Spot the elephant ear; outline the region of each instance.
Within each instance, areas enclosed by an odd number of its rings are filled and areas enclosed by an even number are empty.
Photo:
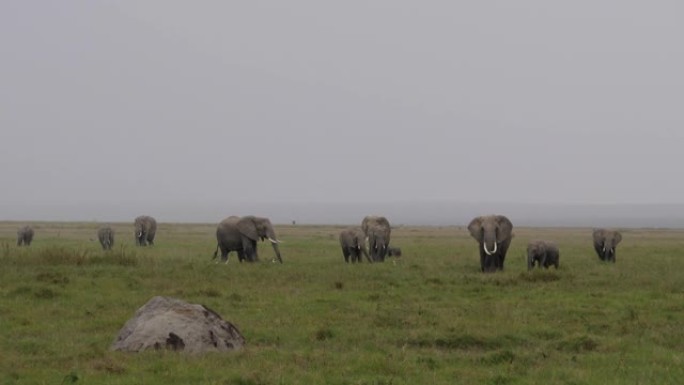
[[[483,217],[480,216],[475,218],[469,223],[468,228],[469,231],[472,237],[479,241],[481,240],[481,236],[482,226]]]
[[[622,238],[621,233],[616,231],[615,234],[614,240],[615,240],[614,244],[615,246],[621,242]]]
[[[599,241],[605,238],[605,230],[603,229],[594,229],[593,232],[593,238],[595,241]]]
[[[497,242],[502,242],[512,237],[512,232],[513,226],[510,220],[506,217],[501,215],[497,215],[496,218],[499,230],[497,233]]]
[[[255,223],[252,216],[247,216],[241,218],[237,223],[237,227],[240,233],[252,240],[257,241],[259,237]]]

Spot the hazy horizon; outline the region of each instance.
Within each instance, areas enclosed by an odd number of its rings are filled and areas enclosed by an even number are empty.
[[[527,227],[606,227],[629,228],[684,228],[684,204],[614,204],[610,205],[592,204],[527,204],[498,202],[480,203],[446,202],[340,203],[316,203],[290,202],[285,203],[250,204],[240,203],[209,204],[143,205],[101,205],[80,207],[81,211],[92,215],[74,215],[75,208],[71,206],[43,206],[33,210],[15,208],[16,216],[11,216],[12,210],[0,205],[0,210],[11,215],[0,220],[23,222],[35,221],[117,223],[132,222],[135,216],[145,214],[154,216],[161,223],[216,223],[230,215],[250,215],[267,216],[276,224],[321,225],[359,225],[364,215],[385,215],[393,226],[466,226],[474,216],[490,214],[502,214],[508,216],[516,226]],[[33,217],[21,213],[31,212],[41,212]]]
[[[91,1],[65,2],[11,0],[0,2],[0,44],[4,49],[0,68],[0,178],[0,218],[77,220],[130,218],[143,212],[176,221],[213,221],[236,212],[271,216],[277,221],[339,219],[380,211],[400,221],[461,221],[472,212],[455,206],[470,203],[482,214],[510,210],[524,222],[552,223],[554,215],[578,221],[563,205],[620,207],[625,213],[597,210],[596,222],[652,220],[647,208],[631,219],[633,205],[684,204],[684,180],[678,177],[684,158],[684,112],[681,107],[684,87],[683,3],[667,1],[582,1],[555,3],[539,0],[479,2],[455,2],[388,0],[329,3],[308,0],[248,2]],[[515,210],[526,205],[560,206],[542,214]],[[678,211],[657,213],[675,226],[681,218]],[[321,208],[338,201],[345,209]],[[406,202],[402,212],[395,202]],[[510,206],[486,202],[510,202]]]

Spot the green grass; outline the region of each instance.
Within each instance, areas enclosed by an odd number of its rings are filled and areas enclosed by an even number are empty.
[[[486,275],[480,273],[476,244],[462,227],[401,227],[393,230],[392,242],[403,249],[403,257],[380,264],[346,265],[336,239],[341,226],[277,226],[284,265],[269,263],[274,251],[265,243],[258,244],[262,263],[240,265],[233,254],[227,265],[212,263],[215,225],[185,224],[160,224],[155,247],[135,248],[130,224],[114,224],[116,235],[114,251],[102,252],[96,240],[97,223],[36,223],[35,241],[29,249],[14,246],[17,223],[0,223],[0,384],[166,384],[170,383],[225,384],[677,384],[684,378],[684,230],[624,230],[616,264],[601,263],[591,249],[591,229],[516,229],[504,272]],[[124,353],[108,351],[115,335],[135,310],[157,294],[205,304],[239,327],[247,341],[246,349],[237,353],[194,356],[169,352]],[[561,268],[557,270],[526,272],[525,247],[529,239],[549,239],[559,244]]]

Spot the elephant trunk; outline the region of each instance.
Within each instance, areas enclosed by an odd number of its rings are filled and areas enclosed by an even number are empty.
[[[491,251],[490,250],[487,246],[488,241],[487,243],[486,239],[483,243],[483,249],[486,255],[487,254],[489,256],[496,254],[498,248],[497,243],[494,239],[493,244]]]
[[[358,246],[361,252],[365,256],[369,263],[372,263],[373,261],[370,256],[364,244],[362,244]]]
[[[271,243],[277,258],[278,262],[282,263],[283,262],[281,256],[279,249],[278,241],[274,240],[271,240]],[[270,238],[269,239],[270,241]]]

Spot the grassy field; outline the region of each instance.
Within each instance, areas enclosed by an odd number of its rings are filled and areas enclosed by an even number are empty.
[[[15,247],[16,223],[0,223],[0,384],[515,384],[680,384],[684,379],[684,230],[624,230],[615,265],[600,262],[592,250],[590,229],[542,229],[516,228],[504,273],[480,274],[477,246],[462,227],[402,227],[393,229],[392,243],[403,248],[403,257],[380,264],[345,265],[336,239],[341,226],[276,226],[285,264],[271,264],[272,250],[268,244],[260,243],[261,264],[239,264],[233,254],[227,265],[212,263],[215,225],[185,224],[160,224],[155,247],[135,248],[130,224],[115,224],[116,240],[113,252],[101,252],[95,236],[97,223],[33,223],[37,233],[31,248]],[[246,349],[237,353],[194,356],[156,350],[132,355],[108,350],[119,329],[136,310],[156,294],[206,304],[238,327],[247,340]],[[527,273],[524,250],[529,239],[554,239],[561,249],[560,269]]]

